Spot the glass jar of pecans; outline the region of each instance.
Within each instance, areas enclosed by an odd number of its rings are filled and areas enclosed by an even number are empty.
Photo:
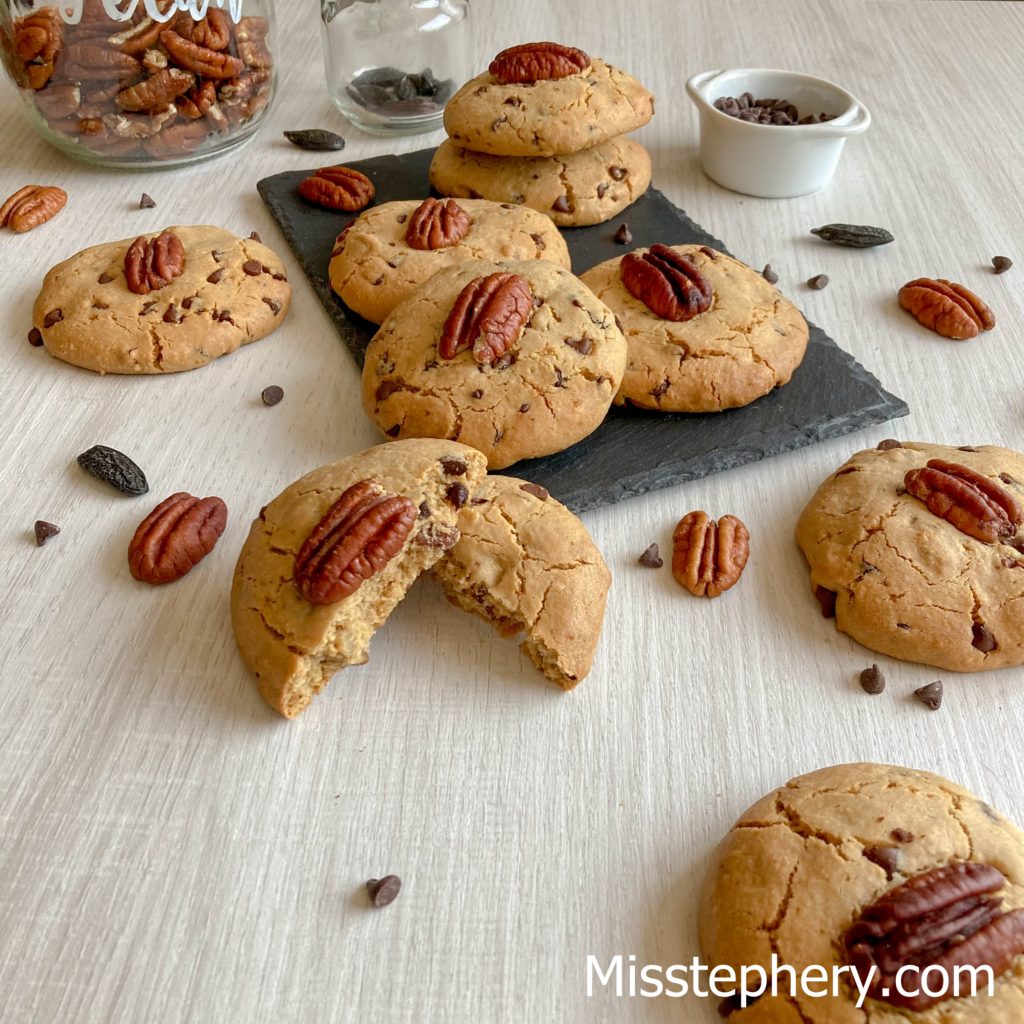
[[[0,48],[5,66],[42,135],[69,155],[115,167],[165,166],[200,160],[236,146],[253,134],[272,100],[276,78],[272,54],[273,0],[91,0],[0,0]]]

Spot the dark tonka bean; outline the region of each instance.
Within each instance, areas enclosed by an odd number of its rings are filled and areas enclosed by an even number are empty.
[[[87,472],[125,494],[135,496],[147,493],[149,489],[144,473],[127,455],[115,449],[101,445],[97,445],[77,456],[77,463]]]
[[[894,236],[887,229],[865,225],[855,225],[838,223],[824,225],[824,227],[811,229],[810,233],[817,236],[830,243],[847,247],[864,248],[887,244],[894,241]]]
[[[342,150],[346,144],[345,139],[339,135],[323,129],[288,130],[283,133],[284,137],[293,144],[305,150],[322,151],[335,151]]]

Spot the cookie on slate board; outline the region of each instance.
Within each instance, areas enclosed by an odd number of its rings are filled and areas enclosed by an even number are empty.
[[[635,78],[595,57],[585,69],[566,77],[502,84],[488,71],[467,82],[449,101],[444,111],[444,126],[451,140],[459,147],[500,156],[538,157],[575,153],[642,127],[654,116],[654,98]]]
[[[623,256],[596,265],[580,277],[618,317],[629,346],[629,359],[616,403],[669,412],[711,412],[744,406],[789,381],[805,355],[810,328],[798,309],[756,271],[719,251],[695,245],[668,246],[700,274],[709,286],[710,306],[689,319],[677,321],[665,318],[629,291],[623,280]],[[633,258],[641,258],[651,250],[640,249]]]
[[[564,227],[593,225],[609,220],[638,199],[649,188],[651,177],[651,159],[644,146],[626,137],[619,137],[579,152],[559,157],[497,157],[461,148],[449,140],[438,148],[431,163],[430,180],[432,187],[442,195],[458,197],[481,197],[499,202],[521,204],[543,213],[558,225]]]
[[[392,312],[367,347],[362,379],[363,408],[388,437],[438,437],[461,441],[486,454],[490,469],[501,469],[518,461],[563,450],[591,433],[602,422],[617,390],[626,361],[626,344],[611,312],[571,273],[542,260],[512,263],[479,262],[441,271]],[[490,359],[492,353],[478,344],[486,336],[476,331],[454,354],[443,354],[443,336],[457,302],[474,282],[497,281],[496,274],[515,279],[504,282],[506,308],[491,307],[493,323],[511,325],[510,347]],[[472,332],[480,322],[466,316],[462,327]],[[512,305],[519,317],[513,323]]]
[[[824,481],[799,518],[795,536],[810,566],[811,580],[826,613],[834,610],[836,627],[870,649],[901,659],[964,672],[1023,664],[1024,658],[1024,536],[1020,531],[1024,493],[1024,454],[996,446],[962,448],[908,441],[888,443],[858,453]]]
[[[68,363],[102,373],[155,374],[194,369],[270,333],[284,320],[292,296],[283,262],[269,247],[251,238],[240,238],[221,228],[212,226],[176,226],[165,230],[180,239],[185,257],[180,275],[142,295],[127,286],[125,257],[135,238],[90,247],[54,266],[47,274],[33,308],[33,322],[50,354]],[[158,236],[146,235],[147,242]]]
[[[569,691],[590,672],[601,629],[611,574],[582,522],[543,488],[515,478],[493,475],[486,478],[459,517],[460,538],[433,570],[453,604],[490,622],[504,637],[525,633],[522,649],[549,680]]]
[[[760,965],[770,972],[773,953],[798,972],[814,964],[829,969],[853,964],[865,979],[872,964],[879,964],[879,973],[862,1010],[847,975],[839,995],[789,997],[785,974],[781,978],[783,995],[765,994],[744,1008],[726,1003],[722,1015],[736,1024],[934,1024],[1017,1024],[1024,1019],[1024,880],[1024,834],[964,788],[928,772],[877,764],[846,764],[822,769],[795,779],[758,801],[738,820],[715,853],[702,892],[699,932],[705,963],[730,966],[738,972],[746,965]],[[988,997],[983,979],[980,995],[937,999],[932,1006],[902,1004],[891,974],[880,973],[886,959],[890,973],[913,955],[899,952],[893,908],[902,920],[904,938],[922,935],[930,920],[932,947],[920,954],[923,967],[935,962],[963,936],[974,932],[974,943],[959,947],[962,954],[981,946],[1007,954],[1004,964],[993,963],[994,996]],[[946,908],[946,929],[937,913],[922,921],[924,910]],[[919,977],[907,975],[903,987],[916,989]]]
[[[459,199],[456,210],[446,209],[448,204],[431,199],[424,202],[414,200],[385,203],[363,213],[341,233],[332,254],[329,273],[332,288],[353,311],[376,324],[382,322],[394,307],[440,270],[474,260],[515,260],[542,259],[568,269],[571,261],[566,243],[551,221],[531,209],[488,201]]]
[[[485,469],[483,456],[463,445],[437,440],[408,440],[378,446],[315,470],[294,483],[263,509],[253,525],[237,562],[231,596],[233,629],[242,659],[256,675],[262,699],[287,718],[296,717],[339,669],[367,661],[372,636],[422,572],[431,567],[458,538],[457,515],[480,482]]]

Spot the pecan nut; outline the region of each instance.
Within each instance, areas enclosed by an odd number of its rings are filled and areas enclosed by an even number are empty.
[[[644,254],[631,253],[622,258],[620,265],[620,275],[625,288],[659,318],[675,322],[687,321],[710,308],[713,296],[711,285],[690,259],[667,246],[657,244]]]
[[[519,45],[503,50],[494,58],[489,67],[489,72],[500,84],[531,83],[543,80],[560,79],[579,73],[587,69],[591,63],[590,57],[582,50],[551,42],[536,42]]]
[[[53,65],[61,49],[63,37],[62,21],[55,7],[44,7],[15,20],[13,26],[14,51],[18,58],[27,65],[35,61],[39,65]]]
[[[156,44],[162,31],[165,27],[162,23],[148,17],[116,34],[108,37],[107,42],[113,47],[124,53],[136,56],[142,54]]]
[[[190,72],[168,67],[119,92],[116,97],[117,104],[122,110],[138,112],[163,108],[193,87],[195,83],[195,76]]]
[[[528,282],[517,274],[499,272],[474,279],[460,292],[444,325],[438,344],[439,358],[451,360],[462,350],[471,349],[477,364],[491,365],[512,348],[523,333],[534,307],[532,291]]]
[[[693,511],[684,516],[676,526],[673,536],[672,572],[675,579],[695,596],[718,597],[737,583],[746,564],[749,553],[749,532],[741,520],[731,515],[722,516],[716,523],[704,511]]]
[[[944,337],[956,340],[966,340],[976,337],[980,332],[992,329],[995,325],[995,318],[990,308],[976,295],[961,285],[944,279],[919,278],[905,284],[897,294],[901,307],[911,313],[919,323]]]
[[[952,996],[953,968],[960,965],[991,968],[995,978],[1007,971],[1016,957],[1024,953],[1024,910],[1003,911],[1003,899],[996,895],[1007,881],[997,868],[974,862],[958,862],[917,875],[884,894],[878,901],[864,908],[843,937],[848,962],[873,981],[868,995],[890,1004],[916,1011],[926,1010]],[[943,970],[929,973],[945,979],[948,987],[938,992],[935,984],[913,996],[901,993],[894,980],[902,967],[910,965],[923,969],[933,965]]]
[[[270,69],[273,62],[266,42],[269,31],[269,24],[265,18],[254,16],[248,16],[241,19],[235,27],[235,42],[238,55],[247,67],[258,69]]]
[[[200,47],[216,51],[227,50],[231,40],[231,19],[225,10],[210,7],[205,16],[197,21],[186,15],[180,18],[174,29],[178,34]]]
[[[402,548],[418,517],[418,507],[406,496],[388,494],[373,480],[365,479],[348,488],[331,507],[306,539],[295,558],[294,583],[300,595],[312,604],[333,604],[354,593],[360,586],[388,564]]]
[[[207,80],[191,89],[184,95],[179,97],[176,101],[179,112],[189,119],[196,120],[205,116],[217,102],[217,92],[216,87],[212,81]]]
[[[141,69],[141,63],[135,57],[107,45],[104,40],[86,38],[71,43],[67,48],[62,68],[62,74],[73,79],[90,81],[94,80],[105,81],[120,79],[129,79],[138,75]]]
[[[82,100],[81,87],[76,83],[53,84],[48,88],[37,93],[34,99],[35,105],[47,119],[58,120],[68,117],[80,108]]]
[[[139,525],[129,545],[128,558],[131,574],[137,580],[154,585],[161,585],[180,579],[211,552],[225,528],[227,520],[227,507],[220,497],[197,498],[185,492],[179,492],[162,501]]]
[[[406,233],[405,240],[410,247],[420,250],[435,250],[456,245],[467,235],[470,225],[469,218],[464,209],[454,200],[437,200],[429,197],[411,214]]]
[[[5,200],[0,209],[0,226],[7,227],[16,232],[23,233],[41,225],[52,218],[65,206],[68,197],[64,190],[55,186],[28,185],[19,190]]]
[[[935,459],[927,461],[926,467],[908,471],[903,481],[908,493],[921,500],[932,513],[949,522],[963,533],[987,544],[1013,537],[1024,520],[1024,511],[1014,497],[987,477],[962,465]]]
[[[153,136],[142,141],[142,145],[146,152],[158,159],[170,159],[177,155],[192,151],[208,138],[211,128],[204,122],[193,120],[187,120],[173,125]]]
[[[165,29],[160,32],[159,39],[170,56],[178,66],[207,78],[226,79],[237,77],[244,69],[243,61],[228,53],[197,44],[172,29]]]
[[[184,245],[177,236],[166,230],[149,241],[142,235],[134,241],[127,251],[124,264],[125,274],[128,287],[135,294],[144,295],[164,287],[183,272],[185,261]]]
[[[308,201],[326,208],[351,212],[362,210],[371,202],[375,195],[375,187],[370,179],[358,171],[344,166],[334,166],[318,169],[313,175],[301,182],[298,188],[299,194]]]

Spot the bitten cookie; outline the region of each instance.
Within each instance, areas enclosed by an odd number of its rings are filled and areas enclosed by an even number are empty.
[[[635,78],[595,57],[585,69],[563,78],[502,84],[489,71],[467,82],[450,100],[444,111],[444,126],[452,142],[459,147],[500,156],[539,157],[575,153],[640,128],[654,116],[654,98]]]
[[[89,247],[50,269],[33,308],[33,322],[50,354],[66,362],[101,373],[152,374],[191,370],[269,334],[285,319],[292,293],[282,261],[270,248],[251,238],[241,238],[214,226],[180,226],[142,239],[151,245],[168,235],[178,238],[184,259],[176,276],[160,277],[142,245],[134,248],[135,238]],[[133,247],[141,256],[144,293],[131,290],[126,275],[126,258]],[[167,273],[178,262],[164,253],[156,262]]]
[[[389,437],[440,437],[465,442],[485,454],[492,470],[565,449],[591,433],[603,420],[619,385],[626,358],[625,342],[612,314],[578,279],[565,270],[540,260],[514,263],[473,263],[440,272],[391,313],[367,348],[362,379],[363,408]]]
[[[1018,1024],[1024,1017],[1024,851],[1024,834],[964,788],[927,772],[876,764],[849,764],[822,769],[792,780],[751,806],[716,850],[704,887],[700,909],[700,940],[706,963],[741,968],[758,964],[770,972],[773,953],[799,973],[808,967],[855,967],[865,982],[873,965],[877,972],[862,1009],[848,972],[838,994],[790,996],[787,975],[780,975],[780,995],[768,992],[743,1009],[733,1000],[722,1011],[732,1024]],[[945,997],[936,971],[926,979],[939,998],[918,1000],[898,994],[894,974],[903,964],[950,964],[958,961],[993,967],[994,994],[989,997],[983,976],[979,994]],[[918,990],[922,977],[908,972],[901,979],[905,991]],[[819,976],[813,986],[820,994],[829,990]]]
[[[1020,532],[1024,494],[1024,454],[995,446],[960,448],[915,442],[883,442],[879,448],[858,452],[822,484],[799,518],[795,537],[810,566],[812,584],[826,613],[834,612],[837,628],[871,649],[897,658],[963,672],[1023,664],[1024,656],[1024,535]]]
[[[442,200],[388,202],[363,213],[341,233],[333,251],[329,270],[332,288],[353,311],[376,324],[382,322],[395,306],[440,270],[474,260],[512,260],[543,259],[567,269],[571,266],[567,245],[551,221],[529,208],[480,200],[459,200],[452,209]]]
[[[656,310],[628,289],[623,276],[630,257],[620,257],[599,264],[580,277],[618,317],[630,348],[627,367],[616,403],[669,412],[712,412],[746,405],[789,381],[805,355],[809,332],[808,325],[795,306],[753,269],[721,252],[692,244],[667,247],[695,270],[710,301],[706,309],[687,319],[676,320],[665,317],[666,308]],[[679,282],[669,281],[656,265],[646,264],[651,281],[643,281],[645,298],[657,306],[657,299],[671,298]],[[630,256],[639,263],[653,250],[638,250]]]
[[[560,157],[499,157],[472,152],[447,141],[437,149],[431,164],[430,181],[433,188],[444,196],[483,198],[505,203],[521,204],[543,213],[558,225],[564,227],[593,225],[609,220],[638,199],[651,184],[651,163],[649,154],[640,144],[626,137],[619,137],[580,152]]]
[[[370,640],[420,573],[429,568],[458,540],[457,514],[473,494],[484,473],[484,457],[465,446],[444,441],[412,440],[381,445],[315,470],[294,483],[262,510],[251,529],[235,569],[231,598],[233,630],[243,660],[255,674],[263,700],[287,718],[294,718],[341,668],[367,662]]]
[[[612,575],[581,521],[542,487],[512,477],[488,476],[460,516],[460,539],[433,569],[451,603],[488,621],[505,637],[525,632],[522,649],[545,676],[567,691],[576,686],[590,671],[603,620]]]

